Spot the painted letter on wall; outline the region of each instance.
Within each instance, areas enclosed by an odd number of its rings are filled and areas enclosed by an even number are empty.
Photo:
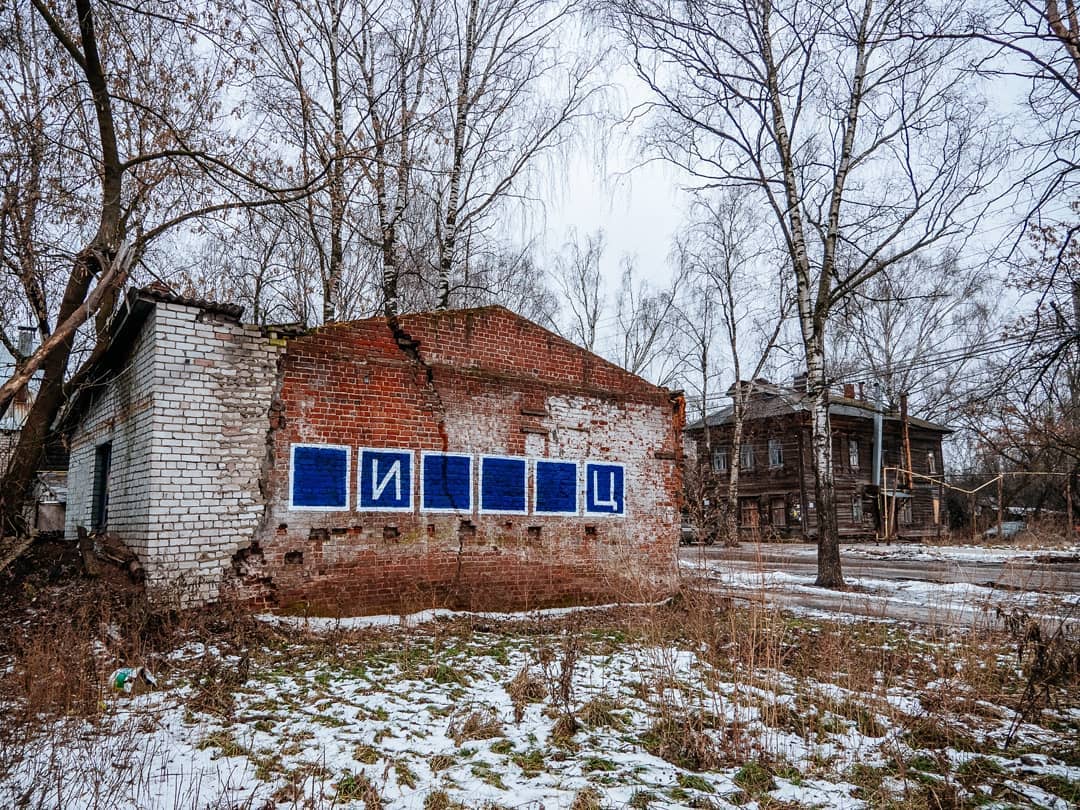
[[[592,514],[609,514],[620,515],[624,514],[624,470],[621,464],[587,463],[586,468],[586,497],[585,512]]]
[[[412,466],[413,452],[409,450],[378,449],[362,448],[359,452],[358,491],[357,508],[362,511],[412,511],[413,473]]]
[[[422,511],[472,512],[472,457],[467,455],[434,453],[422,453],[421,487]]]
[[[335,445],[321,445],[293,444],[291,450],[290,481],[290,509],[339,510],[348,508],[349,448]]]

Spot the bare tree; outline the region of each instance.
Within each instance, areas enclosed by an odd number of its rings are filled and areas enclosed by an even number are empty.
[[[670,259],[684,277],[684,294],[677,303],[674,315],[679,361],[678,371],[682,386],[687,393],[687,410],[695,414],[705,429],[703,433],[704,459],[696,453],[688,457],[684,470],[684,486],[685,506],[693,523],[708,541],[718,531],[712,465],[713,453],[712,436],[707,424],[710,408],[716,405],[716,396],[712,393],[718,385],[720,358],[716,345],[719,327],[717,291],[707,276],[692,270],[696,263],[696,257],[685,236],[675,238]]]
[[[881,384],[887,409],[898,408],[901,394],[911,394],[921,414],[929,418],[945,418],[967,394],[968,380],[988,358],[983,348],[993,339],[994,313],[990,298],[991,282],[984,267],[963,267],[955,251],[946,251],[941,254],[914,256],[890,266],[837,306],[831,348],[830,377],[847,381],[863,380]]]
[[[309,237],[305,217],[283,207],[247,209],[204,223],[202,242],[190,257],[186,251],[175,257],[176,271],[170,281],[177,291],[191,296],[236,302],[245,305],[245,316],[255,323],[266,324],[298,323],[307,325],[320,322],[325,314],[323,310],[324,277],[317,271],[324,256]],[[340,314],[358,310],[368,315],[378,307],[377,288],[372,289],[370,272],[343,273],[337,300]],[[363,286],[358,289],[350,288],[350,282]]]
[[[1080,490],[1080,242],[1070,236],[1076,225],[1075,219],[1054,226],[1030,227],[1022,256],[1010,277],[1011,292],[1019,297],[1018,314],[992,343],[993,353],[986,371],[974,380],[963,414],[967,426],[978,438],[982,449],[1003,460],[1010,469],[1068,474],[1074,499]],[[1065,490],[1060,479],[1049,482],[1055,494],[1040,486],[1042,498],[1048,495],[1058,509]],[[1074,217],[1080,210],[1080,203],[1073,204]]]
[[[65,277],[56,277],[59,301],[45,301],[51,322],[39,325],[41,345],[0,388],[0,408],[38,371],[39,386],[0,486],[0,529],[17,531],[47,432],[64,400],[68,364],[80,326],[97,313],[97,331],[100,336],[126,278],[158,238],[203,215],[244,205],[277,205],[284,190],[268,186],[245,153],[245,143],[225,130],[223,92],[241,63],[228,50],[236,31],[233,18],[211,3],[177,14],[172,3],[151,1],[133,5],[111,0],[76,0],[69,5],[40,0],[20,0],[0,8],[0,30],[13,33],[0,46],[18,57],[0,60],[3,126],[20,126],[20,105],[31,81],[39,84],[38,98],[50,102],[40,108],[50,147],[62,151],[60,185],[52,197],[60,206],[38,214],[35,226],[44,230],[55,251],[69,261]],[[92,357],[104,350],[105,341],[97,341]],[[52,140],[59,131],[66,135],[63,141]],[[80,384],[78,373],[69,384]]]
[[[434,83],[437,139],[430,149],[436,153],[430,186],[437,250],[437,307],[449,307],[454,284],[454,272],[462,263],[462,241],[476,242],[509,200],[527,200],[534,170],[567,144],[579,122],[589,113],[589,103],[598,91],[592,82],[596,62],[584,54],[568,60],[566,43],[575,36],[574,3],[545,0],[448,0],[443,6],[446,18],[440,29],[438,80]],[[587,54],[586,45],[579,44],[578,52]]]
[[[498,244],[486,246],[484,250],[464,263],[463,272],[453,292],[452,305],[458,307],[470,307],[497,304],[551,329],[556,329],[559,310],[558,296],[547,286],[546,275],[534,262],[532,244],[517,248]]]
[[[1080,144],[1080,18],[1075,0],[989,0],[956,17],[950,26],[932,33],[943,38],[972,40],[981,46],[974,50],[974,68],[994,80],[1003,79],[1026,90],[1025,102],[1030,116],[1018,133],[1020,144],[1029,159],[1020,180],[1021,185],[1035,189],[1035,204],[1028,217],[1036,217],[1042,209],[1054,206],[1058,200],[1075,196]]]
[[[746,419],[757,381],[777,348],[792,303],[785,277],[771,265],[767,237],[754,209],[746,204],[745,196],[734,190],[715,197],[699,196],[693,210],[693,221],[684,238],[682,251],[689,270],[714,292],[716,303],[716,318],[732,368],[734,379],[727,393],[732,402],[731,421],[732,430],[728,468],[727,502],[721,534],[725,545],[738,545],[739,488],[742,451]],[[747,368],[752,372],[744,378]],[[709,433],[706,419],[705,434]],[[711,456],[705,462],[711,465]]]
[[[635,277],[635,261],[630,257],[624,257],[622,274],[615,304],[615,348],[612,359],[619,365],[634,374],[646,377],[659,385],[669,385],[679,370],[681,365],[677,349],[676,298],[683,286],[683,275],[678,265],[670,282],[663,289],[656,289],[648,281]]]
[[[568,311],[567,324],[561,332],[569,339],[591,351],[596,347],[598,325],[604,306],[604,297],[600,265],[605,248],[605,240],[603,232],[599,230],[580,239],[576,231],[572,229],[568,240],[555,258],[553,276]]]
[[[794,0],[669,2],[662,0],[607,0],[608,20],[627,42],[635,70],[652,91],[658,123],[649,142],[656,153],[693,174],[703,184],[754,188],[782,239],[793,284],[808,377],[818,530],[818,585],[842,587],[832,468],[825,333],[835,307],[882,270],[939,243],[962,238],[979,212],[976,203],[1002,160],[995,129],[986,122],[983,102],[965,88],[958,43],[923,36],[960,11],[959,4],[934,6],[920,0],[807,3]]]
[[[402,234],[423,152],[416,144],[429,132],[427,83],[433,57],[435,5],[431,0],[331,0],[314,4],[300,0],[235,0],[249,9],[245,34],[256,52],[259,68],[254,74],[255,104],[265,123],[267,153],[279,156],[286,174],[305,183],[324,177],[317,190],[286,210],[299,225],[285,229],[292,242],[290,253],[309,260],[308,270],[320,279],[321,321],[371,313],[371,297],[389,314],[399,311],[399,280],[408,252]],[[370,276],[376,256],[380,265],[378,282]]]

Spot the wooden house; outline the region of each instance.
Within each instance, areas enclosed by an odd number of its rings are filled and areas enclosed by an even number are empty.
[[[887,473],[880,487],[873,482],[875,405],[856,396],[855,387],[848,385],[842,395],[832,395],[830,408],[837,519],[841,539],[937,537],[948,531],[941,485],[943,471],[942,438],[952,432],[948,427],[891,410],[882,410],[882,465]],[[754,381],[748,405],[739,460],[739,522],[741,533],[763,537],[808,539],[817,535],[811,441],[810,401],[798,378],[791,388],[760,380]],[[688,458],[698,465],[696,480],[703,481],[706,503],[713,505],[712,518],[704,521],[706,526],[718,526],[718,511],[726,505],[730,470],[736,461],[732,456],[732,409],[729,405],[686,427]],[[909,477],[894,468],[910,469],[916,474]],[[903,441],[906,423],[908,442]]]

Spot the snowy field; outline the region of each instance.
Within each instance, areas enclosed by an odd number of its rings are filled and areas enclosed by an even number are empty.
[[[843,808],[1074,807],[1080,793],[1080,707],[1076,681],[1017,646],[1023,629],[1010,636],[932,631],[897,622],[829,622],[772,610],[732,608],[684,597],[672,605],[504,617],[428,613],[404,624],[392,618],[340,624],[273,619],[190,633],[185,641],[144,661],[158,676],[159,686],[137,695],[103,692],[99,717],[47,720],[13,744],[0,747],[0,806],[36,808],[367,808],[574,808]],[[1026,693],[1032,673],[1041,674],[1047,689]],[[104,659],[110,646],[107,635],[98,643]]]

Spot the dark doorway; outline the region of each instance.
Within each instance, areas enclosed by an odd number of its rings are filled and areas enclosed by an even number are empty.
[[[108,515],[109,495],[109,478],[111,462],[111,441],[96,446],[92,497],[91,520],[91,530],[96,531],[101,531],[105,529]]]

